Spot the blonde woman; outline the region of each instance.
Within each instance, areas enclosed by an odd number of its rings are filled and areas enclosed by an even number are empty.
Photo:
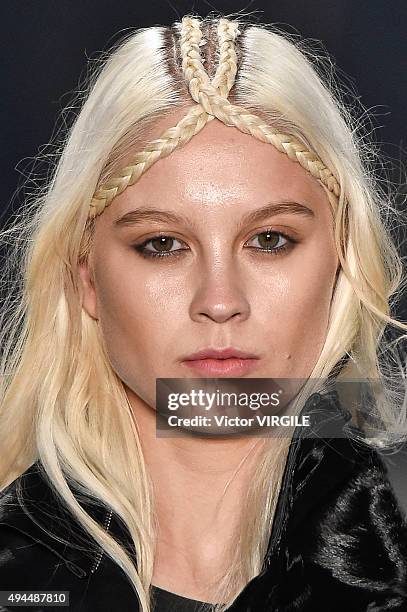
[[[131,33],[90,77],[89,90],[46,190],[27,205],[2,237],[11,249],[5,271],[14,279],[2,318],[0,570],[3,609],[12,610],[24,591],[32,610],[51,609],[94,611],[232,610],[244,612],[402,610],[407,609],[407,530],[379,453],[405,439],[404,387],[384,329],[407,329],[391,316],[390,303],[401,287],[402,265],[389,231],[392,208],[372,178],[369,150],[358,141],[351,118],[317,61],[301,42],[270,27],[239,18],[186,16],[171,27],[154,26]],[[331,424],[329,435],[297,440],[293,436],[205,438],[201,436],[161,437],[156,436],[155,379],[209,378],[303,379],[310,381],[360,378],[383,381],[384,391],[369,408],[375,428],[368,436],[357,408],[342,403],[337,392],[313,391],[297,405],[297,415],[310,408]]]

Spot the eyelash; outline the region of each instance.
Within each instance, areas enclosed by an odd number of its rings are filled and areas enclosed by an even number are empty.
[[[143,257],[149,259],[159,257],[159,258],[171,256],[179,256],[183,251],[188,250],[184,248],[174,250],[176,251],[158,252],[150,251],[145,248],[150,242],[158,238],[173,238],[172,236],[165,234],[159,234],[137,245],[133,245],[133,248]],[[272,229],[268,229],[254,235],[254,237],[264,234],[270,233],[275,234],[287,240],[286,244],[276,248],[269,249],[254,247],[247,247],[256,250],[264,254],[277,256],[283,253],[293,246],[297,241],[281,231],[273,231]]]

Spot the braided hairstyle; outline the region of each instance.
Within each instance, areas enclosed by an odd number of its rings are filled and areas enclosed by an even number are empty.
[[[132,34],[89,78],[89,92],[80,87],[78,100],[86,99],[56,156],[57,163],[45,190],[39,189],[24,203],[10,227],[0,233],[0,246],[10,250],[10,257],[0,269],[0,284],[7,292],[0,315],[0,415],[0,483],[9,484],[38,458],[62,501],[85,530],[124,571],[138,597],[141,612],[150,612],[150,590],[155,556],[154,502],[140,438],[124,387],[107,357],[100,325],[83,309],[78,266],[93,264],[92,245],[97,215],[157,160],[186,143],[214,118],[271,144],[297,162],[320,182],[334,211],[335,241],[341,265],[332,302],[326,341],[310,378],[323,380],[344,360],[365,378],[386,377],[386,395],[373,402],[372,411],[379,425],[377,437],[365,440],[388,445],[407,437],[405,401],[405,364],[395,363],[391,344],[384,334],[387,325],[407,333],[407,325],[391,316],[391,307],[402,290],[403,264],[388,228],[394,219],[392,201],[376,182],[370,146],[357,137],[355,120],[342,101],[328,62],[328,88],[316,69],[323,57],[301,44],[300,48],[273,26],[253,25],[240,14],[237,21],[225,18],[201,20],[188,15],[174,25],[142,28]],[[218,600],[230,606],[244,585],[261,572],[286,461],[289,437],[273,440],[273,448],[262,458],[250,483],[240,529],[231,544],[233,556],[220,585]],[[86,513],[69,490],[66,475],[93,499],[114,509],[127,528],[138,560],[135,567],[126,549]],[[183,107],[186,113],[179,123],[145,146],[146,128],[170,109]],[[65,111],[76,106],[76,95]],[[33,173],[29,188],[38,181]]]
[[[235,45],[240,32],[237,21],[231,21],[222,17],[217,21],[217,37],[220,51],[219,60],[215,75],[211,80],[201,58],[200,47],[205,43],[199,21],[196,17],[186,16],[182,18],[179,44],[182,58],[182,70],[190,95],[196,103],[175,126],[166,130],[160,138],[150,141],[142,151],[134,155],[130,163],[104,184],[97,187],[89,207],[89,217],[93,218],[101,214],[113,199],[138,180],[145,171],[159,159],[168,155],[177,147],[184,145],[210,121],[216,118],[228,126],[234,126],[244,133],[249,134],[263,142],[271,144],[279,151],[288,155],[290,159],[298,163],[313,176],[336,198],[340,193],[340,185],[333,173],[316,154],[289,134],[281,133],[265,123],[260,117],[228,101],[228,95],[234,83],[237,72],[237,57]]]

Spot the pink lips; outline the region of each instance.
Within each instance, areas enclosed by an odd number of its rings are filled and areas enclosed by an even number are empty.
[[[209,349],[205,349],[192,354],[183,360],[182,363],[201,375],[205,375],[209,377],[241,376],[248,373],[257,367],[259,358],[254,354],[245,352],[232,348],[228,348],[219,350]]]

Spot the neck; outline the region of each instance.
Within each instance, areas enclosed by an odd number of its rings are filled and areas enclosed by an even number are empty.
[[[197,585],[202,584],[202,571],[208,573],[208,567],[214,568],[212,574],[219,574],[222,552],[236,532],[246,492],[249,487],[259,455],[264,446],[264,439],[250,437],[204,438],[191,434],[181,436],[156,438],[156,412],[128,389],[128,394],[139,429],[144,459],[153,485],[155,510],[158,521],[158,553],[156,579],[166,586],[172,584],[167,571],[168,564],[178,564],[180,572],[195,574]],[[226,567],[228,561],[223,556],[223,562]]]

